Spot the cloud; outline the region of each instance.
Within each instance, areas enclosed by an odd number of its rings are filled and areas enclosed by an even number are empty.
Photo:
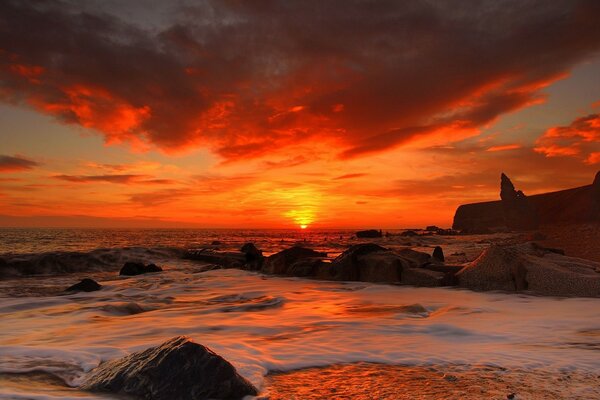
[[[114,174],[112,175],[54,175],[53,178],[69,182],[86,184],[89,183],[103,182],[121,184],[134,184],[157,185],[169,185],[177,183],[177,181],[169,179],[155,179],[148,175],[130,174]]]
[[[332,178],[334,180],[343,180],[357,178],[362,177],[368,175],[365,173],[349,173],[351,174],[346,174]]]
[[[28,170],[32,169],[40,164],[38,163],[20,156],[16,156],[0,155],[0,172],[16,172]]]
[[[497,145],[491,146],[485,150],[488,152],[492,152],[505,151],[514,150],[518,149],[522,147],[520,144],[508,144],[504,145]]]
[[[598,157],[600,146],[600,114],[591,114],[586,116],[577,118],[567,126],[554,127],[547,130],[542,136],[537,139],[534,150],[548,157],[556,157],[567,156],[578,157],[588,164],[594,164],[598,162]]]
[[[126,142],[141,148],[155,146],[168,152],[206,146],[228,161],[266,156],[300,143],[331,141],[344,159],[425,141],[444,144],[479,134],[479,129],[506,113],[544,100],[541,89],[562,76],[575,64],[584,60],[600,48],[600,3],[594,0],[522,1],[465,3],[461,5],[427,1],[387,2],[342,1],[264,2],[208,1],[183,5],[174,17],[160,17],[160,23],[142,25],[140,17],[135,23],[107,13],[94,9],[93,3],[53,1],[24,2],[7,0],[0,5],[0,98],[7,102],[25,105],[63,121],[100,132],[108,143]]]

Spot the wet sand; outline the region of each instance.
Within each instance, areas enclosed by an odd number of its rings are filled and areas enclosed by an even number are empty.
[[[486,366],[468,367],[464,366],[424,367],[413,367],[366,363],[357,363],[299,370],[281,373],[271,373],[265,378],[266,392],[265,397],[271,400],[314,399],[345,399],[362,400],[373,399],[388,400],[447,399],[475,400],[486,399],[523,399],[540,400],[579,399],[583,400],[600,399],[600,375],[570,372],[554,373],[506,369]]]

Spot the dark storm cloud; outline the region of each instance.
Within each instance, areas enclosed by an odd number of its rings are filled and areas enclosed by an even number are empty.
[[[20,171],[29,170],[39,165],[37,162],[24,158],[20,156],[16,156],[0,155],[0,172],[13,172]]]
[[[6,101],[25,104],[67,122],[98,130],[111,142],[151,143],[168,151],[194,146],[208,146],[227,159],[257,157],[299,142],[321,139],[332,140],[346,147],[341,156],[352,157],[444,134],[448,141],[461,139],[502,114],[541,100],[540,89],[600,49],[600,1],[493,1],[452,3],[417,1],[303,1],[293,2],[263,1],[245,2],[233,1],[209,1],[183,7],[169,24],[146,29],[110,14],[100,13],[80,3],[3,1],[0,7],[0,96]]]

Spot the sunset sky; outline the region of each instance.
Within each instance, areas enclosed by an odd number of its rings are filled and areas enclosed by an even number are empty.
[[[600,1],[501,1],[461,2],[413,1],[127,1],[7,1],[0,2],[0,226],[79,226],[285,228],[299,227],[396,228],[435,224],[449,227],[458,204],[498,198],[500,172],[508,173],[517,187],[530,194],[589,184],[600,167]]]

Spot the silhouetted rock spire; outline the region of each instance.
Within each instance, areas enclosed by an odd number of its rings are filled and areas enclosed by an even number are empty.
[[[511,229],[523,230],[536,229],[538,225],[536,212],[529,202],[526,195],[521,190],[516,190],[511,180],[503,172],[501,175],[501,188],[500,195],[502,202],[505,224]]]

